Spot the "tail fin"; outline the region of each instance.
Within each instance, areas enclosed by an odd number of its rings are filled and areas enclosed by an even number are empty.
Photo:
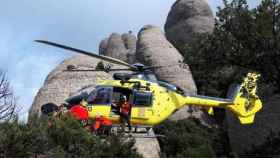
[[[239,121],[243,124],[249,124],[254,122],[254,118],[256,113],[261,110],[262,106],[262,103],[256,93],[257,89],[257,81],[260,76],[259,74],[255,73],[248,73],[246,77],[244,79],[243,83],[234,87],[230,88],[228,95],[229,99],[232,99],[233,104],[228,106],[228,110],[229,109],[238,117]]]

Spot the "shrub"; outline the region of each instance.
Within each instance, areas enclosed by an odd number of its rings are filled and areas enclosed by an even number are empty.
[[[141,157],[134,148],[134,140],[123,140],[122,138],[115,136],[110,136],[106,138],[101,138],[94,136],[88,131],[81,126],[81,124],[70,116],[65,115],[60,118],[51,118],[47,120],[39,119],[35,117],[27,124],[20,123],[16,120],[9,122],[0,123],[0,157],[26,158],[35,157],[68,157],[73,158],[77,157],[88,158],[103,158],[120,157],[137,158]]]
[[[201,124],[199,120],[193,118],[187,119],[174,122],[172,121],[167,121],[160,125],[155,128],[155,133],[163,135],[166,137],[159,137],[159,141],[162,153],[162,157],[175,158],[181,158],[185,157],[196,158],[213,158],[219,156],[227,155],[228,151],[227,143],[227,138],[223,129],[217,128],[210,128],[205,126]]]

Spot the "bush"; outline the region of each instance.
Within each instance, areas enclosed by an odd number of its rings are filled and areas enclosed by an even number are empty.
[[[175,122],[171,121],[167,121],[160,125],[155,128],[155,133],[164,135],[166,137],[160,137],[159,140],[160,145],[162,154],[162,157],[175,158],[183,158],[187,157],[192,158],[213,158],[217,156],[222,157],[220,156],[227,155],[228,151],[227,143],[227,138],[223,129],[217,128],[210,128],[205,126],[201,124],[199,120],[192,118],[188,119],[182,120]]]
[[[279,157],[280,153],[280,147],[279,149],[280,143],[280,131],[278,134],[272,133],[270,135],[264,143],[260,145],[256,146],[255,146],[250,150],[246,152],[246,157],[263,158],[274,158]]]
[[[136,158],[141,157],[134,148],[134,140],[123,140],[122,138],[115,136],[111,136],[107,138],[100,138],[93,135],[81,126],[81,124],[70,116],[62,116],[60,119],[54,118],[47,120],[38,119],[34,116],[28,124],[19,123],[15,120],[10,122],[0,123],[0,157],[26,158],[35,157],[68,157],[73,158],[78,157],[87,158],[110,158],[114,157],[119,158],[123,157]]]

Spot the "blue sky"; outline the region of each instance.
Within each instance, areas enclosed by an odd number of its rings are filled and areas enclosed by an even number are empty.
[[[15,94],[18,98],[18,103],[22,108],[20,115],[22,118],[26,118],[28,110],[38,90],[42,85],[48,73],[58,64],[73,54],[53,48],[40,45],[33,42],[36,39],[45,39],[62,43],[75,47],[96,52],[98,51],[99,41],[113,32],[117,32],[122,33],[131,30],[136,34],[141,27],[146,24],[151,24],[159,26],[163,26],[171,6],[176,0],[79,0],[19,0],[2,0],[0,8],[0,68],[7,73]],[[214,11],[222,2],[222,0],[207,0]],[[249,0],[250,5],[255,5],[260,0]]]

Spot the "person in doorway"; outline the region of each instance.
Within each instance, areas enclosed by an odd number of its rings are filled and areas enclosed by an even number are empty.
[[[112,106],[119,107],[116,109],[119,109],[118,113],[120,116],[121,121],[124,126],[126,122],[130,132],[131,130],[131,125],[130,121],[131,107],[132,107],[131,103],[129,103],[126,96],[121,94],[120,99],[119,103],[118,103]]]

